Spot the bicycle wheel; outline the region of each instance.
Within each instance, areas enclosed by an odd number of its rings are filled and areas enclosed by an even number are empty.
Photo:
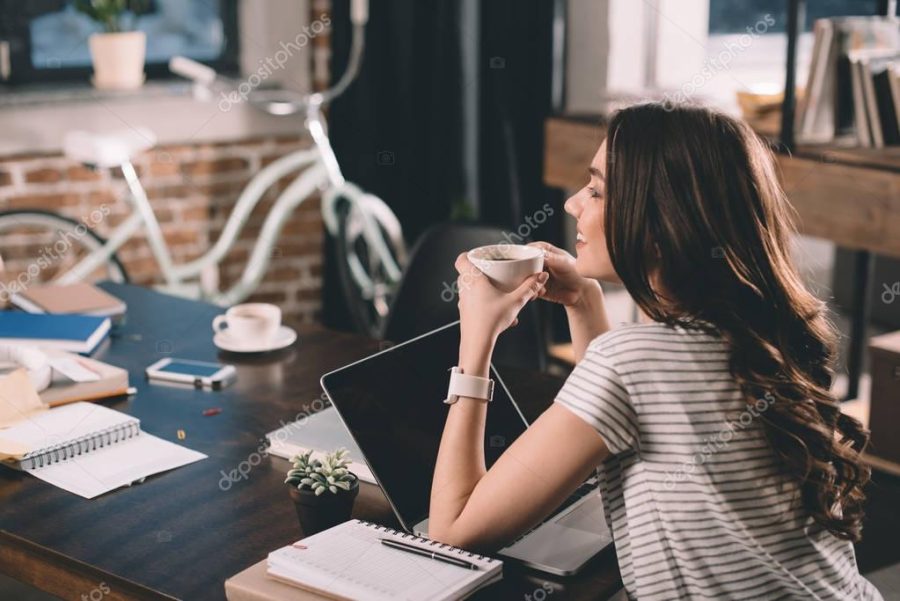
[[[4,296],[31,285],[53,281],[64,274],[88,254],[100,249],[106,241],[83,223],[48,211],[26,209],[0,212],[0,257],[3,261],[3,272],[2,279]],[[122,283],[129,280],[126,270],[114,253],[106,262],[83,279],[87,281],[109,280]]]
[[[337,235],[334,240],[339,279],[349,311],[358,331],[375,338],[380,338],[385,320],[387,316],[396,286],[395,282],[385,273],[376,256],[367,246],[358,220],[352,219],[350,206],[344,205],[337,208]],[[383,237],[387,238],[387,234],[382,232]]]

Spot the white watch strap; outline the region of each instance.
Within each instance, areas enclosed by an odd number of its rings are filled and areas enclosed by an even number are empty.
[[[461,368],[455,366],[450,369],[451,374],[447,397],[443,402],[447,404],[452,404],[458,401],[459,397],[465,397],[478,399],[488,401],[492,400],[494,381],[491,379],[468,375],[464,374]]]

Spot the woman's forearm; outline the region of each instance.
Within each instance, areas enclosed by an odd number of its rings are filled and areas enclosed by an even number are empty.
[[[441,441],[435,469],[430,501],[429,528],[431,535],[445,536],[456,519],[462,512],[472,492],[486,472],[484,452],[484,437],[487,407],[486,401],[463,397],[450,406]],[[483,345],[467,346],[467,340],[462,340],[459,365],[465,374],[488,378],[492,346]]]
[[[580,362],[584,356],[588,345],[593,339],[609,330],[610,326],[606,311],[603,293],[599,283],[593,282],[581,297],[578,303],[566,307],[567,314],[575,358],[576,362]]]

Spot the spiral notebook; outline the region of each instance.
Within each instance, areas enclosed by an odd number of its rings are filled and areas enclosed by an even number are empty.
[[[137,482],[151,475],[186,465],[205,458],[203,454],[143,432],[138,419],[95,403],[77,402],[34,415],[11,427],[0,431],[0,452],[13,456],[4,460],[3,464],[26,472],[49,483],[89,499],[123,486]]]
[[[403,599],[438,601],[463,599],[476,590],[502,578],[502,561],[360,520],[351,520],[270,553],[267,564],[267,575],[271,578],[335,599],[362,599],[376,601],[397,601]],[[478,569],[468,569],[383,545],[380,539],[391,539],[411,544],[424,549],[458,557],[476,565]]]

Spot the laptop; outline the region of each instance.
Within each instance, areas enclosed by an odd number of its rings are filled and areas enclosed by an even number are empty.
[[[321,385],[355,441],[403,528],[414,535],[427,536],[429,501],[434,469],[448,407],[443,403],[449,380],[448,369],[458,362],[459,322],[455,322],[322,376]],[[592,558],[612,543],[598,490],[596,476],[592,476],[546,520],[500,551],[498,555],[538,570],[557,575],[573,575]],[[485,460],[489,468],[513,441],[526,430],[528,424],[493,365],[492,376],[495,381],[494,394],[488,409],[485,433]]]

